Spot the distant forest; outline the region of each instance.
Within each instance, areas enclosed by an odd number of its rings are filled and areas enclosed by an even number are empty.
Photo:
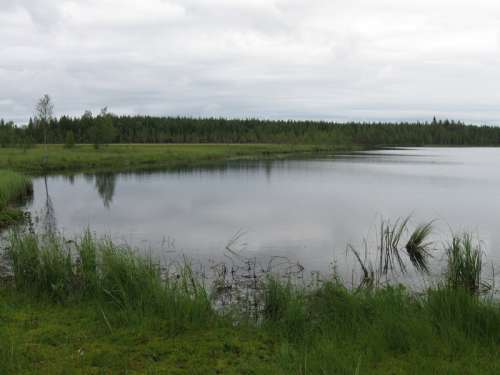
[[[82,117],[74,118],[65,116],[42,123],[30,120],[29,124],[21,126],[0,120],[0,143],[2,147],[43,143],[46,136],[48,143],[126,143],[267,143],[384,145],[405,146],[440,145],[460,145],[493,146],[500,145],[500,127],[466,125],[460,122],[444,120],[421,123],[342,123],[315,121],[276,121],[251,119],[243,120],[210,118],[206,119],[171,117],[129,116],[117,116],[104,112],[97,116],[86,112]]]

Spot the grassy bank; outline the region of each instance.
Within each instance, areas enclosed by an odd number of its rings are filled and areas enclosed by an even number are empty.
[[[0,170],[0,229],[6,226],[22,219],[23,215],[22,211],[12,206],[13,203],[27,196],[31,191],[31,182],[29,178],[18,173],[2,170]]]
[[[255,286],[260,292],[248,300],[243,292],[236,304],[222,309],[216,302],[220,291],[233,289],[216,279],[211,286],[194,274],[188,264],[168,268],[162,267],[153,260],[105,240],[97,240],[87,233],[75,241],[67,241],[58,236],[13,235],[10,240],[8,255],[13,271],[0,290],[0,373],[12,374],[33,373],[61,374],[65,373],[276,374],[497,374],[500,370],[500,306],[492,299],[482,296],[476,286],[481,281],[480,260],[480,249],[466,236],[455,236],[447,247],[448,265],[441,282],[417,296],[401,286],[362,283],[358,289],[348,289],[334,276],[312,286],[267,276],[256,280]],[[421,242],[412,236],[405,245],[409,254],[424,254],[416,249],[426,241],[420,227]],[[248,309],[249,302],[258,309]],[[399,246],[392,236],[393,245]]]
[[[44,162],[45,149],[41,145],[24,150],[16,148],[0,148],[0,168],[3,168],[32,173],[40,173],[61,172],[129,170],[152,168],[168,168],[198,166],[213,164],[232,159],[252,159],[281,158],[296,154],[308,154],[318,152],[328,152],[343,151],[341,147],[325,146],[301,145],[257,144],[247,145],[181,144],[183,145],[163,144],[120,144],[106,146],[96,149],[91,145],[78,145],[71,149],[66,148],[62,145],[49,145],[47,163]]]

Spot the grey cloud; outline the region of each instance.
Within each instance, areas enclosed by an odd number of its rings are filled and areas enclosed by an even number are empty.
[[[65,0],[59,1],[7,0],[0,11],[0,117],[22,122],[30,116],[37,98],[46,92],[53,96],[58,114],[81,114],[87,108],[95,111],[106,104],[116,113],[146,113],[156,115],[174,115],[355,120],[384,120],[429,119],[436,114],[469,121],[497,123],[500,119],[500,110],[496,110],[500,97],[496,84],[500,79],[499,56],[499,30],[500,4],[494,1],[481,0],[478,5],[462,0],[424,0],[412,3],[395,0],[355,0],[350,2],[319,0],[134,0]]]
[[[2,0],[2,8],[1,12],[5,13],[19,11],[24,11],[29,15],[33,23],[38,26],[45,29],[57,24],[60,20],[60,7],[66,0],[59,1],[55,0]]]

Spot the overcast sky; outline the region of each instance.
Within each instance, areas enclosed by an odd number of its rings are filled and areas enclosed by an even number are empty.
[[[32,114],[37,98],[46,92],[53,97],[57,114],[81,115],[86,108],[95,111],[106,105],[114,113],[136,114],[346,120],[431,120],[433,115],[480,123],[500,123],[500,0],[462,0],[124,0],[0,0],[0,116],[8,120],[24,121]]]

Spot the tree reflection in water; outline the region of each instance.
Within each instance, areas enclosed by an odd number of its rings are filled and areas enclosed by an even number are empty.
[[[103,203],[106,208],[110,208],[113,198],[115,190],[116,182],[116,174],[110,173],[95,174],[95,186],[99,195],[102,199]]]
[[[48,187],[47,176],[44,176],[44,181],[45,187],[46,197],[43,216],[43,229],[46,234],[54,234],[57,228],[55,211],[52,200],[49,193]]]

